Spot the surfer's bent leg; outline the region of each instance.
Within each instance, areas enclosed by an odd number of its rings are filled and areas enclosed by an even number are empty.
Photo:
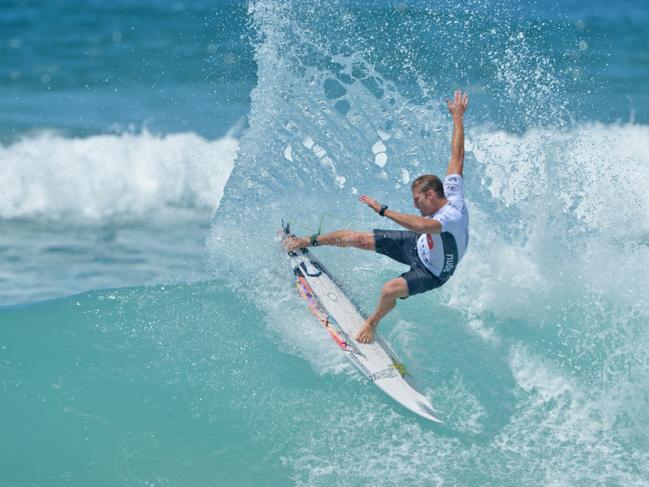
[[[392,310],[396,305],[397,298],[404,298],[408,296],[408,286],[407,282],[402,276],[391,280],[385,283],[382,289],[378,305],[374,312],[365,322],[355,337],[360,343],[369,343],[373,340],[375,329],[378,325],[380,320]]]
[[[341,247],[352,247],[367,250],[375,250],[374,234],[367,232],[360,232],[344,229],[316,236],[317,245],[327,245]],[[285,239],[284,244],[288,251],[312,246],[310,237],[289,237]]]

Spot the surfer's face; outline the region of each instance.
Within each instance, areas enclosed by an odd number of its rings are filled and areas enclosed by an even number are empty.
[[[412,193],[413,197],[414,207],[418,209],[422,216],[428,216],[434,213],[438,206],[437,201],[438,199],[433,190],[429,190],[424,192],[413,190]]]

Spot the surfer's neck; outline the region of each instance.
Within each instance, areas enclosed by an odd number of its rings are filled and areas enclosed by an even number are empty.
[[[438,211],[448,203],[448,200],[445,198],[440,198],[437,204],[433,206],[432,210],[430,214],[424,216],[431,216],[438,212]]]

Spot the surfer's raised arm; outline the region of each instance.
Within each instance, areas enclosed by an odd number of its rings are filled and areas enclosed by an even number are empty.
[[[447,99],[447,106],[453,117],[453,133],[451,145],[451,156],[447,172],[447,175],[456,174],[463,176],[464,150],[464,138],[463,117],[468,105],[468,97],[467,92],[463,93],[459,90],[455,90],[453,101]]]

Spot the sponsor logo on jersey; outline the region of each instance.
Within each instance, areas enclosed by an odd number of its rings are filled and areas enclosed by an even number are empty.
[[[433,249],[434,247],[434,242],[431,234],[427,234],[426,237],[427,242],[428,246],[428,249]]]

